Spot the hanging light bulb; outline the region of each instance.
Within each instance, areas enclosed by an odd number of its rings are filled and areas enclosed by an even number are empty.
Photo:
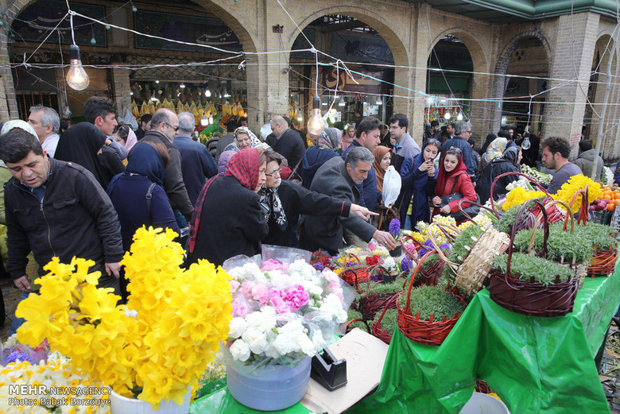
[[[529,136],[529,135],[530,134],[526,135],[522,143],[521,142],[521,147],[523,150],[527,150],[531,148],[531,144]]]
[[[379,97],[377,97],[376,105],[382,105],[383,103],[382,99],[379,95]]]
[[[323,134],[325,125],[325,121],[321,115],[321,100],[317,95],[313,99],[313,108],[307,125],[308,131],[311,135],[319,136]]]
[[[201,126],[205,127],[206,126],[209,124],[209,120],[207,116],[205,115],[203,115],[200,121]]]
[[[161,82],[158,80],[156,80],[155,83],[158,84]]]
[[[83,90],[87,88],[89,84],[89,78],[82,65],[79,48],[77,45],[74,44],[69,46],[70,56],[70,68],[66,76],[67,83],[72,89],[77,90]]]
[[[208,119],[210,125],[212,125],[214,122],[213,116],[211,114],[209,117],[209,121]]]
[[[303,122],[303,118],[301,114],[299,114],[297,118],[298,122]]]
[[[105,29],[108,30],[112,29],[111,28],[110,25],[105,25]]]
[[[346,103],[345,104],[344,98],[341,98],[340,102],[338,104],[339,107],[344,107]]]
[[[457,116],[457,120],[459,121],[463,120],[463,116],[461,112],[459,112],[459,114]]]
[[[444,119],[449,120],[451,118],[451,114],[449,110],[445,113],[444,118]]]
[[[187,86],[183,83],[181,83],[180,86],[181,89],[183,89]]]
[[[95,38],[93,34],[93,38],[92,36],[90,40],[91,45],[96,45],[96,43],[97,43]]]
[[[205,92],[205,96],[208,98],[212,97],[210,96],[212,95],[210,90],[208,88]]]

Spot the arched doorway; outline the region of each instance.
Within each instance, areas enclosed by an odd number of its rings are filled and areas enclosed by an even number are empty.
[[[497,96],[502,98],[501,106],[497,104],[492,127],[497,128],[512,128],[516,133],[522,133],[527,129],[531,132],[539,135],[543,134],[545,126],[543,122],[547,97],[550,55],[548,43],[542,34],[535,32],[519,35],[510,41],[501,55],[496,66],[496,86],[495,91]]]
[[[327,66],[319,65],[319,89],[315,92],[316,72],[314,53],[306,52],[292,52],[290,58],[289,84],[291,99],[289,111],[294,123],[299,123],[303,130],[306,108],[316,92],[322,99],[323,111],[330,111],[327,122],[341,128],[347,124],[356,123],[362,116],[374,116],[386,123],[393,110],[394,57],[388,45],[375,29],[363,21],[346,15],[325,15],[311,22],[303,31],[305,36],[299,34],[293,44],[292,50],[311,48],[308,40],[318,49],[331,56],[319,55],[320,61]],[[345,63],[355,81],[346,73],[342,64],[337,67],[326,64],[333,63],[335,58]]]
[[[425,113],[425,123],[428,124],[432,121],[438,121],[441,126],[470,117],[470,102],[466,100],[472,97],[474,63],[467,47],[459,38],[451,34],[447,34],[436,43],[430,53],[427,64],[426,93],[432,96],[426,98]]]

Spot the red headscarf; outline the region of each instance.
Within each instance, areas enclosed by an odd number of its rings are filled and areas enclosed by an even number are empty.
[[[252,191],[255,191],[258,184],[259,171],[260,165],[260,150],[253,148],[247,148],[241,150],[234,155],[233,155],[228,164],[225,175],[234,177],[246,188]]]
[[[252,148],[247,148],[241,150],[231,157],[224,175],[233,177],[239,181],[242,186],[254,192],[258,184],[259,171],[260,165],[260,150]],[[216,175],[207,181],[203,187],[198,197],[192,217],[190,225],[190,238],[188,247],[189,253],[193,253],[195,246],[203,206],[208,190],[214,181],[220,178],[220,175]]]
[[[451,178],[457,179],[456,177],[462,173],[467,171],[467,167],[463,161],[463,155],[461,151],[456,155],[458,158],[458,162],[455,168],[450,172],[446,172],[444,165],[444,161],[448,151],[441,156],[438,177],[435,189],[435,194],[440,195],[444,194],[446,186]]]

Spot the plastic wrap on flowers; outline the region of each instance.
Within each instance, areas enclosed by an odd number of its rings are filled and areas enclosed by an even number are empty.
[[[232,277],[231,286],[233,297],[233,319],[230,324],[228,356],[228,363],[235,361],[236,368],[249,373],[268,365],[294,365],[324,348],[340,331],[340,326],[347,321],[347,310],[355,295],[354,290],[346,285],[335,273],[328,269],[318,271],[303,259],[285,261],[298,256],[286,249],[280,249],[280,256],[269,255],[269,259],[258,265],[254,258],[233,258],[225,263],[225,268]]]

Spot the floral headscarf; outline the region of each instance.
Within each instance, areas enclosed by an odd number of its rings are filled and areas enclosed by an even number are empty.
[[[235,138],[232,143],[227,146],[223,151],[239,151],[237,144],[237,134],[245,134],[249,136],[250,140],[250,144],[251,148],[256,148],[265,150],[270,149],[270,146],[258,139],[256,135],[247,127],[239,127],[235,129],[234,134]]]
[[[259,170],[261,164],[260,161],[260,154],[259,150],[252,148],[246,148],[233,155],[228,164],[225,176],[231,176],[235,178],[246,188],[254,192],[258,184]]]
[[[486,161],[489,162],[493,160],[502,156],[504,151],[506,148],[508,142],[506,138],[502,138],[500,137],[491,142],[486,151],[485,156]]]
[[[338,151],[340,146],[339,130],[335,128],[326,128],[323,134],[318,138],[317,145],[318,147],[328,149],[335,151]]]

